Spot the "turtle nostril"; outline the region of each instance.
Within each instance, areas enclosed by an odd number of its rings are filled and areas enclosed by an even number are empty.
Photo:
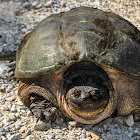
[[[83,98],[83,101],[87,100],[87,98]]]

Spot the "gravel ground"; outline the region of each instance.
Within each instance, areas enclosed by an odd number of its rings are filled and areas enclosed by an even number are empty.
[[[140,123],[133,120],[133,115],[122,117],[110,118],[96,125],[85,125],[79,124],[73,121],[60,119],[56,120],[52,125],[44,123],[40,121],[36,123],[37,119],[32,116],[32,114],[29,109],[25,108],[17,95],[17,88],[18,84],[14,76],[14,73],[12,69],[15,63],[14,61],[2,61],[0,64],[0,140],[17,140],[21,139],[30,140],[48,140],[52,139],[67,140],[73,140],[77,139],[86,140],[96,140],[100,139],[107,140],[140,140]],[[17,49],[22,38],[26,34],[31,31],[38,22],[52,14],[70,10],[72,8],[82,6],[86,6],[95,7],[107,11],[111,11],[115,13],[120,15],[132,23],[140,30],[140,1],[138,0],[79,0],[40,0],[0,0],[0,55],[10,53]]]

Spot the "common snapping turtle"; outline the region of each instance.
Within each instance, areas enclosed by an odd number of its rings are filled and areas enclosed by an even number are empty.
[[[115,110],[117,110],[118,115],[127,115],[136,112],[138,117],[140,113],[140,37],[140,32],[132,24],[115,14],[92,8],[80,7],[71,10],[67,12],[53,15],[45,19],[35,27],[35,29],[25,37],[22,41],[16,56],[16,67],[15,74],[19,81],[19,89],[18,94],[24,105],[30,108],[34,115],[44,121],[55,120],[58,110],[62,112],[64,116],[85,124],[95,124],[112,115]]]

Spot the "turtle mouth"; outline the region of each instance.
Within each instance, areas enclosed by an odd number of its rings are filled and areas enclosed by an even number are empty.
[[[109,101],[109,94],[107,90],[105,89],[104,93],[98,91],[97,88],[96,88],[89,86],[75,86],[75,87],[71,89],[67,92],[66,97],[67,103],[71,111],[72,111],[78,115],[82,117],[87,118],[95,117],[102,112],[103,112],[107,105]],[[79,95],[75,94],[75,90],[77,90],[81,91]],[[94,90],[95,89],[97,90]]]
[[[105,108],[108,102],[104,101],[106,102],[103,102],[99,105],[95,104],[97,105],[93,104],[88,104],[84,106],[86,107],[83,108],[76,105],[72,102],[70,100],[66,101],[68,102],[68,105],[71,111],[72,111],[78,115],[84,118],[89,118],[94,117],[101,113]]]

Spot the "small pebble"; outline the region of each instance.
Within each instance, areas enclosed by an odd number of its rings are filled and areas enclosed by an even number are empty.
[[[91,138],[91,140],[97,140],[95,138]]]
[[[103,125],[104,130],[106,131],[107,129],[107,125]]]
[[[25,133],[25,129],[27,128],[22,127],[20,130],[21,133]]]
[[[0,132],[4,132],[6,130],[4,128],[0,128]]]
[[[134,134],[130,132],[126,135],[128,135],[128,137],[132,137],[133,135]]]
[[[0,64],[0,77],[3,77],[1,76],[5,74],[9,71],[8,70],[6,66],[2,67]],[[3,89],[4,89],[4,88],[3,87]]]
[[[28,117],[33,116],[32,112],[29,110],[27,112],[27,117],[30,118]]]
[[[31,8],[31,4],[29,2],[25,2],[23,5],[23,7],[30,10]]]
[[[138,133],[138,130],[134,130],[134,133]]]
[[[16,121],[17,118],[16,117],[14,113],[10,113],[9,116],[10,121]]]
[[[11,109],[11,112],[17,112],[16,106],[14,104]]]
[[[68,129],[71,130],[72,130],[72,126],[70,125],[68,125]]]
[[[117,130],[118,134],[121,134],[121,129],[119,127]]]
[[[53,135],[47,135],[47,138],[50,139],[50,140],[55,138],[55,136]]]
[[[10,125],[6,127],[5,128],[6,132],[10,132],[11,128],[12,130],[14,126]]]
[[[8,140],[19,140],[20,138],[20,134],[15,134],[17,135],[11,135]]]
[[[6,140],[8,139],[3,136],[1,136],[1,140]]]
[[[140,137],[140,129],[137,133]]]
[[[75,134],[79,135],[77,136],[79,136],[83,133],[79,132]]]
[[[80,139],[82,139],[86,138],[86,135],[85,134],[81,134],[80,137]]]
[[[27,136],[25,140],[31,140],[31,136],[29,136],[31,135]]]
[[[18,112],[16,113],[15,114],[16,118],[20,118],[20,114]]]
[[[49,0],[44,3],[44,7],[49,8],[47,7],[51,7],[52,2],[53,1]]]
[[[132,125],[133,127],[134,123],[133,115],[129,115],[125,121],[127,125],[131,127]]]
[[[31,130],[27,130],[26,135],[27,136],[31,134]]]
[[[46,131],[48,128],[48,124],[44,122],[42,122],[40,123],[35,125],[34,128],[35,130],[42,131]]]
[[[60,129],[53,129],[53,132],[57,133],[61,133],[63,131]]]
[[[10,85],[10,87],[9,85],[7,89],[6,87],[6,92],[9,93],[10,93],[13,88],[13,85]],[[14,96],[13,99],[14,101]],[[7,97],[7,99],[8,99],[8,98]],[[11,99],[10,100],[11,102]]]
[[[10,119],[9,118],[5,118],[3,121],[4,124],[9,123]]]
[[[19,130],[21,126],[22,125],[18,124],[15,126],[16,130]]]
[[[70,126],[75,127],[79,124],[78,123],[77,121],[70,121],[69,124]]]
[[[3,109],[1,110],[5,111],[9,111],[9,107],[7,106],[5,106],[1,108]]]
[[[134,131],[132,127],[130,127],[128,128],[129,132],[133,132]]]
[[[9,102],[14,101],[15,101],[16,97],[14,96],[12,96],[8,98],[5,100],[11,101]]]
[[[7,132],[0,132],[0,136],[4,136],[6,133]]]
[[[122,140],[131,140],[130,137],[129,138],[126,134],[125,136],[123,136]]]
[[[7,134],[7,138],[9,138],[13,135],[10,133],[9,133]]]

